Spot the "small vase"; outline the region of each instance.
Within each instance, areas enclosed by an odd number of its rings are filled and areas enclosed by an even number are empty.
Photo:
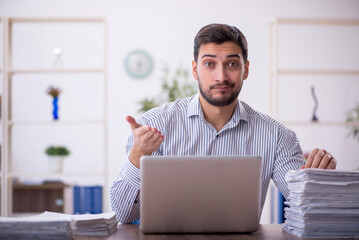
[[[58,120],[59,119],[58,114],[58,108],[59,110],[58,105],[58,97],[54,97],[53,100],[53,113],[52,111],[53,115],[53,119],[56,120]]]
[[[62,173],[63,167],[63,163],[64,157],[62,156],[50,156],[49,159],[49,169],[51,173]]]

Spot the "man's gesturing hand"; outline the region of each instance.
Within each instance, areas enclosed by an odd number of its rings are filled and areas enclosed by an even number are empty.
[[[156,129],[149,126],[144,126],[137,123],[135,119],[131,116],[127,116],[126,119],[131,126],[132,133],[134,137],[134,141],[129,157],[130,161],[138,168],[140,168],[140,158],[146,155],[150,155],[159,148],[163,141],[164,137],[161,132]]]

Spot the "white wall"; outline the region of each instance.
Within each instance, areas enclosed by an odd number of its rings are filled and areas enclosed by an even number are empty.
[[[213,0],[144,0],[132,1],[110,0],[60,0],[0,0],[0,16],[57,16],[62,17],[105,16],[108,22],[108,103],[109,111],[108,115],[109,131],[108,147],[109,165],[109,183],[117,176],[125,157],[125,144],[131,129],[125,121],[125,116],[129,114],[137,117],[138,101],[145,96],[152,96],[158,94],[160,86],[161,68],[161,62],[169,63],[171,67],[184,66],[190,70],[193,52],[193,38],[197,31],[204,25],[215,22],[226,23],[237,26],[247,37],[249,45],[250,75],[243,88],[241,98],[262,112],[269,113],[268,97],[269,77],[268,44],[269,21],[277,17],[343,18],[359,18],[359,1],[351,0],[297,0],[293,1],[281,0],[255,1],[243,0],[227,0],[223,1]],[[123,63],[127,53],[135,49],[144,49],[151,53],[155,62],[155,69],[151,76],[143,80],[136,80],[131,78],[126,74]],[[338,153],[347,153],[342,157],[349,158],[356,157],[358,143],[350,143],[350,148],[342,143],[344,139],[337,139],[333,135],[330,147],[337,147],[336,142],[340,141],[341,145]],[[302,140],[306,144],[305,148],[311,148],[313,143],[308,140],[312,136],[306,136],[302,131],[299,137],[307,138]],[[321,148],[322,136],[327,136],[325,130],[321,130],[315,138]],[[338,167],[345,169],[345,163]],[[357,160],[349,166],[354,167]],[[335,58],[335,51],[331,57]]]

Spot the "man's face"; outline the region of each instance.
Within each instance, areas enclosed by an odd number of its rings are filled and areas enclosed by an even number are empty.
[[[199,49],[198,58],[197,62],[193,61],[192,64],[192,72],[194,77],[198,82],[201,95],[209,104],[216,106],[226,106],[236,101],[242,87],[244,81],[248,76],[249,62],[245,63],[243,57],[241,48],[235,42],[227,42],[220,44],[210,43],[201,45]]]

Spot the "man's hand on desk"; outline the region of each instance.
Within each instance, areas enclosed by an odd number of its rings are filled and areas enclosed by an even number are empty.
[[[148,155],[148,156],[158,149],[163,141],[164,137],[161,132],[156,129],[149,126],[144,126],[137,123],[135,119],[131,116],[127,116],[126,119],[131,126],[132,133],[134,137],[134,141],[129,157],[130,161],[138,168],[140,168],[140,158],[143,156]]]
[[[311,168],[330,169],[336,169],[337,162],[335,158],[329,153],[325,150],[321,150],[317,148],[313,150],[312,150],[307,159],[306,163],[301,169],[307,168]]]

